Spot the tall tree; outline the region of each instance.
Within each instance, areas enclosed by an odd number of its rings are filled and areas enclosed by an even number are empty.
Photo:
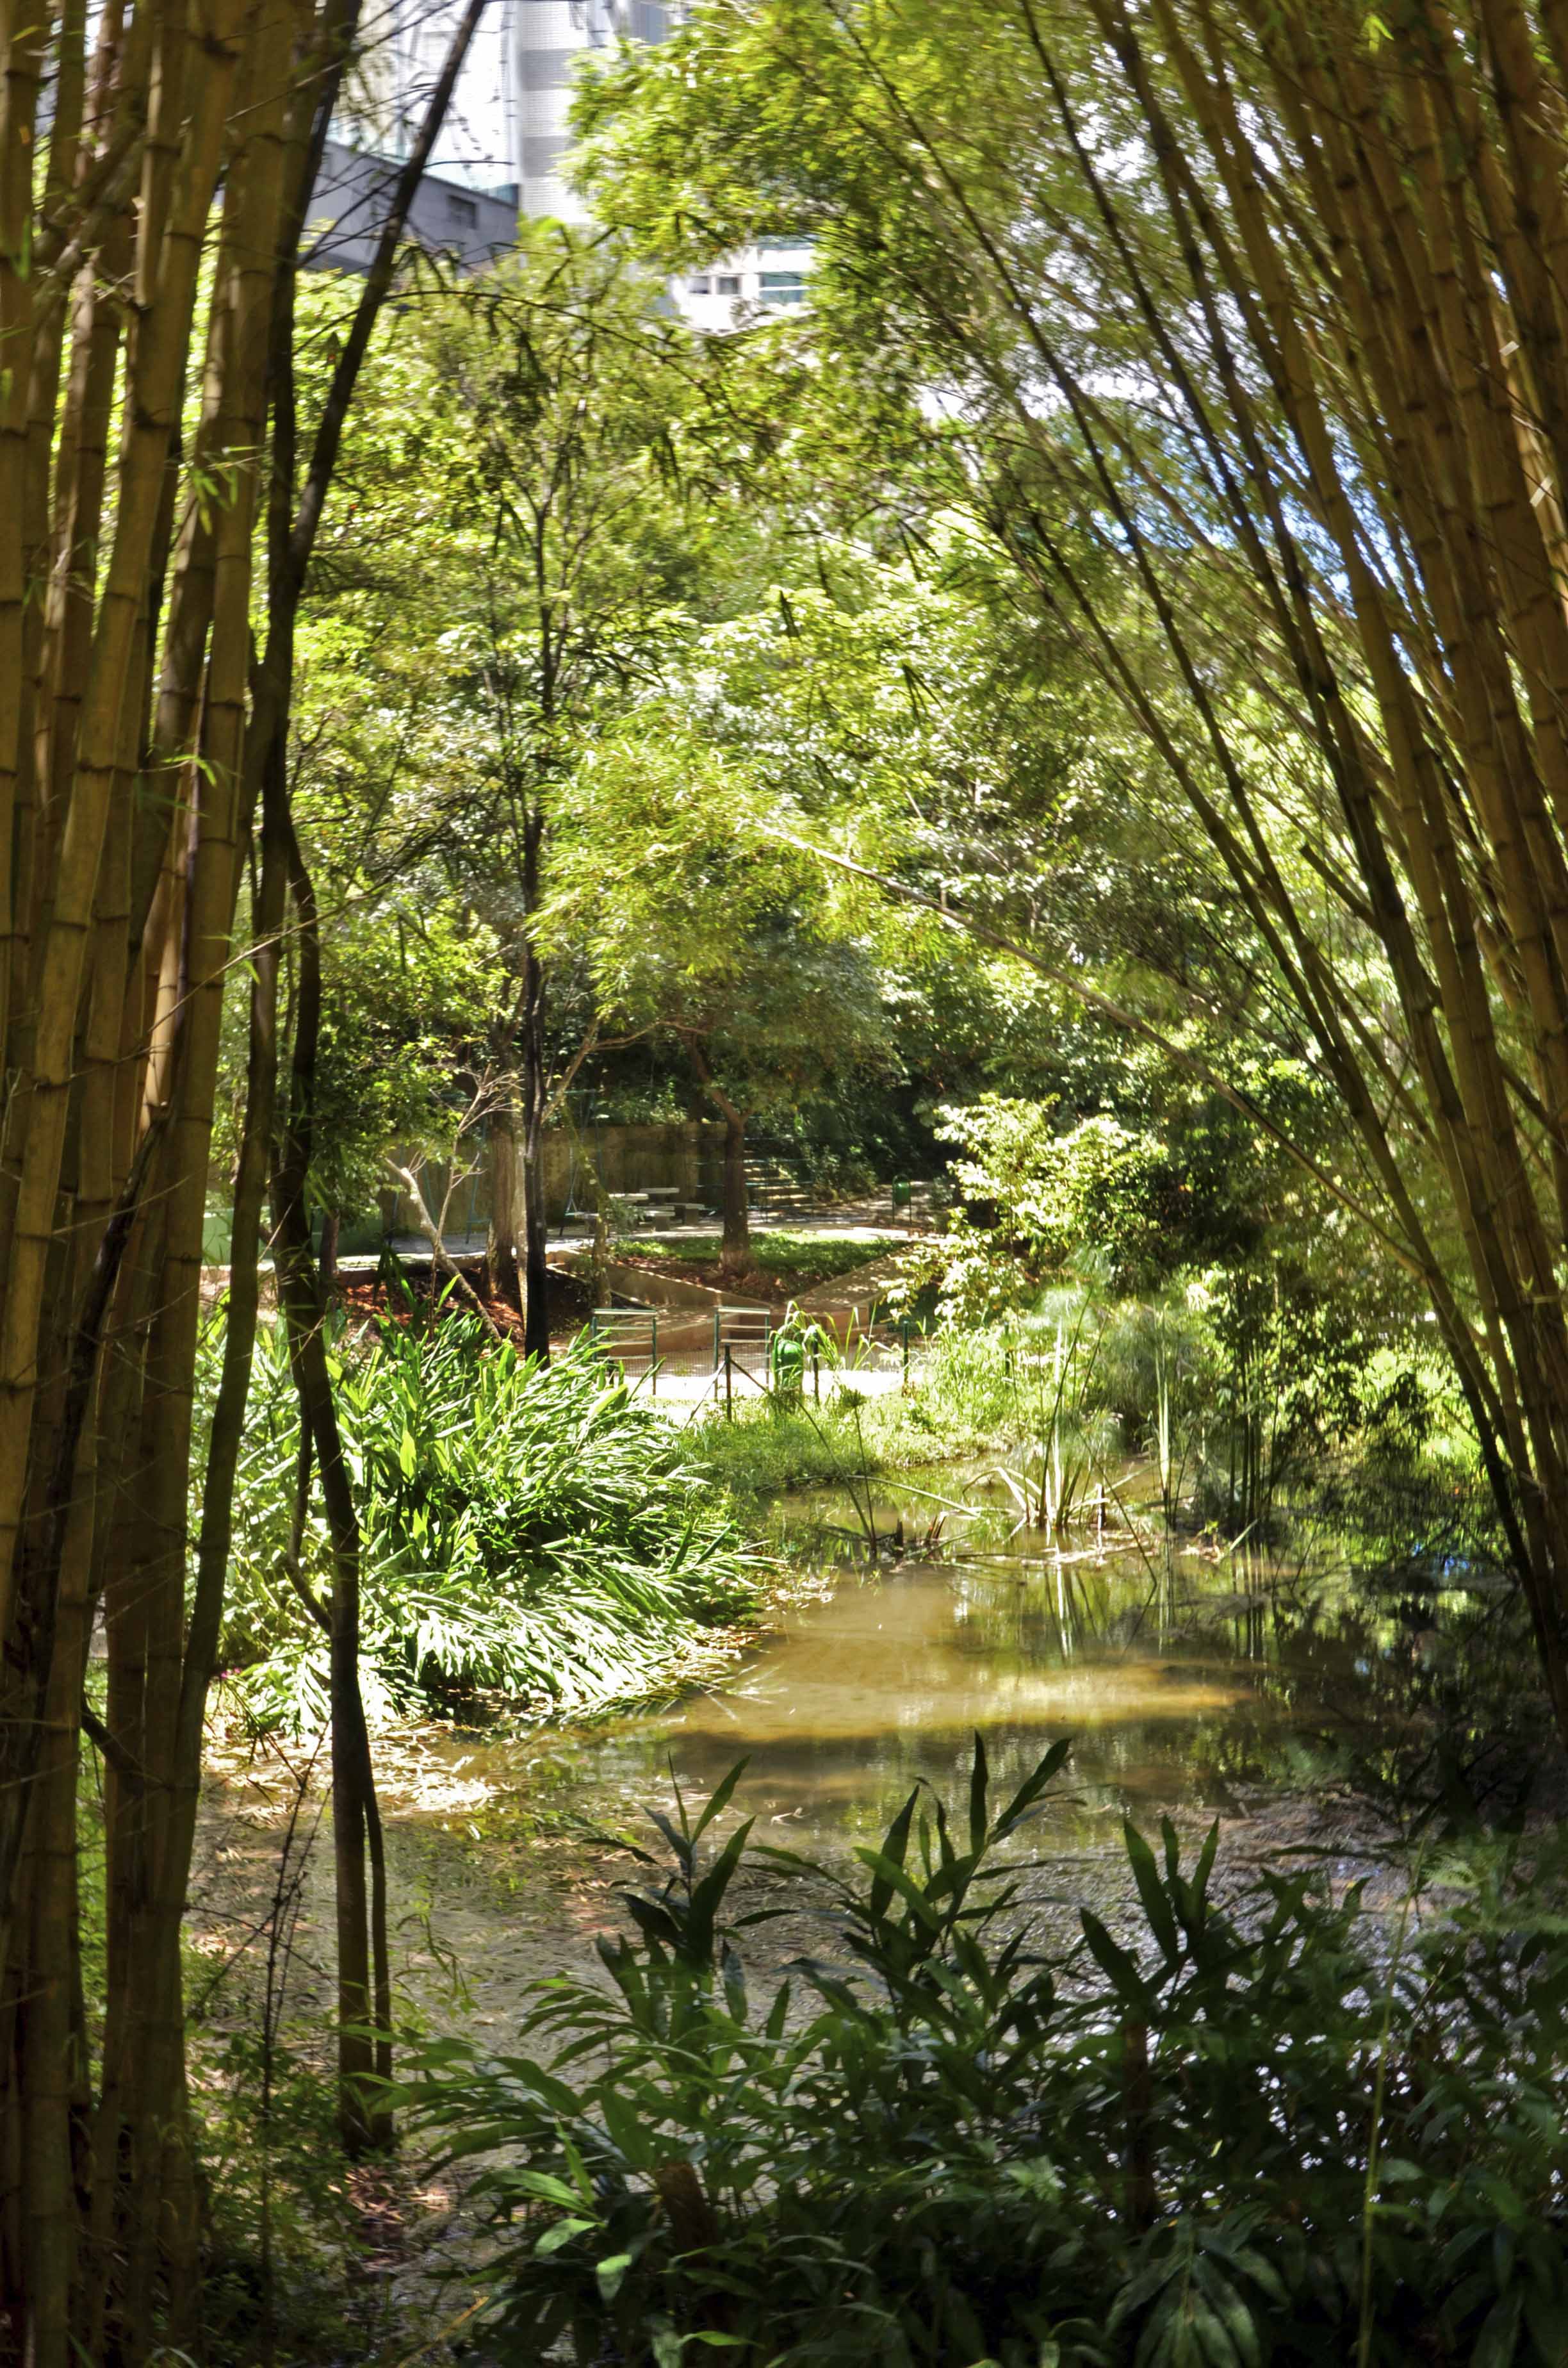
[[[578,949],[588,965],[597,1006],[608,1023],[679,1043],[699,1094],[723,1122],[722,1269],[733,1282],[750,1266],[747,1128],[756,1119],[789,1121],[813,1101],[893,1065],[896,1057],[872,939],[835,900],[824,897],[814,868],[755,831],[757,785],[738,764],[689,733],[676,708],[651,700],[616,734],[606,734],[579,768],[556,857],[554,892],[541,919],[542,939]]]
[[[1464,1389],[1526,1590],[1558,1725],[1568,1736],[1568,1322],[1560,1279],[1568,1203],[1568,750],[1561,712],[1568,648],[1564,585],[1564,167],[1568,161],[1568,50],[1554,9],[1528,0],[1410,0],[1389,15],[1333,0],[1244,6],[1222,20],[1204,0],[860,6],[858,0],[715,0],[665,53],[621,62],[592,103],[606,201],[667,256],[783,228],[818,239],[817,323],[825,366],[846,357],[866,391],[924,381],[926,439],[1033,600],[1112,686],[1189,804],[1351,1124],[1355,1162],[1318,1164],[1317,1183],[1356,1211],[1424,1284]]]
[[[692,564],[691,539],[678,527],[678,435],[697,368],[687,336],[664,306],[656,285],[615,249],[550,224],[526,232],[518,256],[434,322],[426,357],[431,399],[443,416],[453,458],[443,488],[447,523],[466,541],[465,566],[447,590],[456,608],[445,645],[471,718],[462,794],[446,804],[443,846],[469,896],[496,931],[510,974],[509,996],[495,1019],[491,1171],[493,1246],[503,1288],[521,1300],[527,1351],[544,1358],[549,1348],[542,1130],[563,1086],[561,1064],[552,1059],[548,974],[537,931],[558,803],[584,746],[664,653]]]

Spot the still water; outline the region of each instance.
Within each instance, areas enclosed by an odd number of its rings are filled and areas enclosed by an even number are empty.
[[[813,1590],[785,1611],[774,1634],[721,1678],[654,1712],[584,1730],[568,1749],[569,1784],[585,1807],[667,1795],[670,1775],[699,1799],[742,1758],[747,1764],[735,1801],[779,1841],[841,1839],[878,1833],[917,1778],[956,1803],[967,1780],[974,1731],[983,1734],[997,1786],[1014,1786],[1059,1736],[1074,1741],[1068,1776],[1053,1817],[1059,1848],[1102,1837],[1121,1815],[1237,1815],[1289,1774],[1301,1775],[1348,1741],[1404,1731],[1418,1707],[1448,1595],[1358,1584],[1346,1570],[1209,1553],[1136,1550],[1116,1536],[1047,1552],[1038,1535],[871,1563],[822,1501],[793,1517],[822,1540]],[[879,1528],[929,1521],[929,1506],[879,1507]]]

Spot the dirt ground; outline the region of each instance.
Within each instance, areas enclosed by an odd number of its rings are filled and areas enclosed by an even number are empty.
[[[585,1323],[594,1304],[591,1290],[578,1278],[552,1268],[550,1271],[550,1328],[552,1340],[572,1337]],[[339,1303],[351,1313],[365,1316],[391,1315],[396,1319],[403,1314],[402,1304],[375,1276],[340,1275],[336,1287]],[[504,1299],[486,1292],[482,1260],[459,1260],[460,1269],[482,1301],[489,1315],[501,1331],[521,1343],[523,1319]],[[403,1267],[411,1289],[420,1297],[430,1292],[431,1270],[427,1264],[422,1269],[405,1258]],[[468,1304],[460,1292],[449,1296],[448,1304],[460,1310]],[[443,1279],[436,1276],[437,1291]]]

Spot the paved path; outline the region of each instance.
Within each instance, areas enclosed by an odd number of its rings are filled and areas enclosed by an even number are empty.
[[[885,1307],[886,1292],[902,1276],[903,1253],[902,1247],[815,1286],[801,1295],[797,1304],[802,1316],[833,1331],[843,1344],[869,1330],[875,1308]]]

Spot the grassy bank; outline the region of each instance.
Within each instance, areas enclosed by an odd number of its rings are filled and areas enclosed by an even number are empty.
[[[734,1295],[773,1303],[779,1309],[820,1284],[853,1273],[902,1246],[903,1237],[774,1230],[752,1233],[746,1269],[728,1280],[727,1287]],[[620,1261],[715,1288],[720,1282],[721,1238],[716,1235],[665,1243],[633,1235],[617,1242],[616,1256]]]
[[[716,1410],[691,1431],[693,1461],[744,1509],[799,1488],[853,1486],[937,1464],[981,1464],[1003,1477],[1030,1526],[1061,1532],[1081,1520],[1134,1460],[1144,1468],[1138,1493],[1153,1498],[1171,1528],[1278,1543],[1307,1520],[1358,1535],[1367,1557],[1405,1555],[1415,1541],[1436,1556],[1496,1562],[1503,1553],[1494,1508],[1470,1434],[1449,1403],[1451,1378],[1435,1367],[1395,1371],[1391,1358],[1371,1360],[1359,1396],[1314,1390],[1311,1368],[1247,1381],[1213,1351],[1200,1326],[1136,1303],[1100,1307],[1083,1294],[1061,1292],[1032,1315],[987,1325],[942,1325],[917,1349],[904,1388],[859,1389],[853,1365],[820,1372],[821,1394],[779,1390],[735,1400],[732,1419]]]

